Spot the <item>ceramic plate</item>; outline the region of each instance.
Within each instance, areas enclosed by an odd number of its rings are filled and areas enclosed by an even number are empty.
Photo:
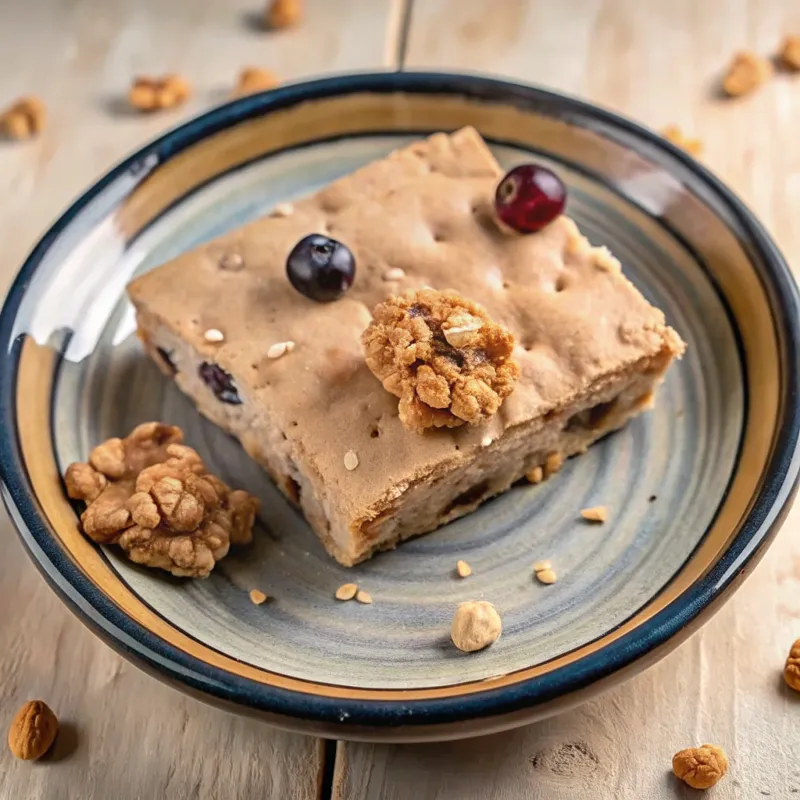
[[[584,697],[663,655],[709,615],[759,558],[786,510],[797,478],[798,294],[783,259],[753,216],[704,168],[648,131],[594,107],[540,90],[474,77],[427,74],[386,74],[341,77],[297,85],[237,101],[182,126],[132,156],[91,188],[41,240],[13,285],[0,320],[0,449],[6,502],[32,558],[72,610],[122,653],[182,687],[266,716],[279,725],[341,737],[408,740],[465,736],[521,724]],[[671,369],[655,410],[567,464],[558,476],[540,486],[519,486],[469,516],[349,571],[332,562],[305,523],[234,441],[216,429],[145,359],[123,289],[130,277],[266,212],[276,203],[304,195],[419,135],[475,124],[504,166],[532,159],[552,165],[570,187],[569,211],[592,241],[610,247],[641,291],[662,310],[689,345],[685,359]],[[264,501],[253,548],[229,556],[206,581],[182,581],[142,569],[82,538],[59,476],[70,461],[84,460],[94,444],[152,418],[179,424],[216,473]],[[494,646],[478,654],[462,655],[449,643],[449,623],[457,603],[488,598],[503,616],[504,634]],[[373,606],[334,602],[334,590],[355,580],[373,595]],[[532,579],[531,563],[551,559],[560,579],[548,587]],[[612,520],[602,527],[580,520],[581,507],[608,505]],[[475,574],[463,581],[453,575],[457,559],[467,559]],[[275,599],[253,606],[247,591],[257,586]]]

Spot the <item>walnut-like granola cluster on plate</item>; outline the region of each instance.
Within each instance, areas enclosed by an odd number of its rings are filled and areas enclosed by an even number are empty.
[[[406,427],[419,432],[432,427],[454,427],[482,422],[497,412],[504,398],[510,394],[519,375],[519,367],[511,357],[514,341],[510,332],[492,320],[482,307],[456,293],[423,289],[391,297],[374,309],[373,321],[364,333],[365,358],[370,369],[383,383],[385,389],[400,398],[399,408],[400,418]]]
[[[93,448],[87,463],[74,463],[67,469],[65,480],[69,497],[87,502],[80,520],[85,534],[97,543],[120,545],[133,562],[166,570],[177,576],[207,577],[217,562],[227,554],[230,546],[250,543],[259,501],[244,490],[233,490],[217,477],[208,473],[205,464],[195,450],[183,444],[183,433],[178,427],[152,422],[139,425],[124,439],[112,438]]]

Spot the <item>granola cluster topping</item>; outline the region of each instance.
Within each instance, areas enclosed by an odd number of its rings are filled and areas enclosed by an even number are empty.
[[[387,390],[400,398],[399,409],[401,422],[409,429],[420,432],[433,427],[452,427],[483,422],[497,412],[502,402],[511,392],[519,375],[519,367],[511,357],[514,341],[510,332],[492,320],[482,307],[452,291],[443,292],[431,289],[422,289],[391,297],[374,308],[373,320],[363,335],[366,363]]]
[[[126,439],[112,438],[93,448],[88,463],[74,463],[67,469],[65,480],[69,497],[87,503],[81,518],[84,533],[95,542],[119,545],[133,562],[166,570],[177,576],[207,577],[217,562],[227,554],[230,546],[250,543],[259,501],[244,491],[233,490],[217,477],[208,473],[205,464],[196,451],[184,444],[181,428],[152,422],[137,426]]]

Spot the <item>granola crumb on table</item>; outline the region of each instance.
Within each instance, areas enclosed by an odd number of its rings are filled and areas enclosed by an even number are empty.
[[[303,5],[302,0],[270,0],[265,11],[264,22],[265,27],[270,30],[279,30],[293,26],[300,22],[303,12]]]
[[[255,67],[246,67],[240,72],[237,84],[234,90],[234,96],[242,96],[268,90],[277,87],[280,82],[276,74],[266,69]]]
[[[794,642],[787,658],[784,670],[784,678],[787,685],[794,690],[800,692],[800,638]]]
[[[780,66],[784,69],[791,71],[800,71],[800,35],[790,35],[785,38],[778,55],[778,59]]]
[[[7,139],[24,140],[33,138],[43,131],[46,119],[46,109],[41,100],[32,96],[26,96],[18,99],[0,114],[0,134]]]
[[[36,760],[45,754],[53,744],[58,733],[59,725],[57,717],[47,704],[40,700],[26,702],[19,710],[12,721],[8,734],[8,744],[12,753],[16,758],[24,760]]]
[[[95,542],[119,545],[133,562],[166,570],[177,576],[207,577],[217,562],[227,554],[230,546],[250,543],[258,505],[257,499],[242,490],[233,490],[217,477],[208,473],[205,464],[196,451],[182,443],[183,435],[178,427],[152,422],[139,425],[126,439],[112,438],[97,446],[90,454],[88,463],[72,463],[64,474],[68,495],[87,504],[81,518],[83,532]]]
[[[726,773],[728,769],[728,758],[722,749],[715,745],[705,744],[699,747],[683,749],[674,755],[672,763],[674,775],[691,787],[697,789],[708,789],[715,785]]]
[[[374,308],[372,321],[363,335],[366,362],[370,369],[382,382],[385,389],[400,398],[399,409],[400,419],[407,428],[421,433],[432,427],[452,427],[483,422],[497,412],[502,402],[512,391],[519,376],[519,367],[511,357],[514,341],[510,332],[492,320],[482,307],[454,292],[422,289],[391,297]]]
[[[703,142],[699,139],[686,136],[677,125],[670,125],[662,130],[662,135],[669,141],[696,157],[702,154],[703,150]]]
[[[139,76],[135,78],[128,94],[128,100],[131,106],[139,111],[150,112],[177,107],[185,102],[191,94],[191,90],[187,81],[179,75],[171,74],[161,77]]]
[[[739,97],[753,92],[772,75],[772,65],[768,60],[757,54],[747,51],[735,54],[727,70],[722,83],[723,92],[731,97]]]

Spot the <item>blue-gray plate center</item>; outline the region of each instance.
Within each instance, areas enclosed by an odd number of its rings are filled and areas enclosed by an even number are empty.
[[[483,679],[539,664],[595,640],[629,618],[669,582],[703,537],[723,497],[736,460],[744,416],[743,380],[735,337],[723,304],[695,257],[665,229],[603,185],[561,164],[554,165],[570,186],[569,212],[594,244],[605,244],[620,258],[627,274],[689,343],[686,358],[670,370],[655,410],[568,463],[560,474],[538,487],[519,486],[466,518],[349,571],[332,562],[298,513],[289,507],[262,472],[231,439],[200,417],[184,397],[146,360],[133,333],[133,316],[121,292],[127,278],[269,210],[274,204],[308,192],[400,145],[405,138],[377,136],[342,140],[299,149],[257,162],[206,185],[163,215],[129,246],[119,248],[99,274],[93,246],[77,250],[68,267],[73,276],[91,274],[105,289],[87,293],[69,344],[54,396],[56,449],[61,467],[86,456],[92,445],[150,418],[179,424],[216,473],[262,497],[263,507],[253,549],[230,555],[207,581],[183,582],[132,566],[111,549],[105,552],[112,566],[135,593],[172,624],[207,645],[250,664],[300,679],[361,688],[423,688]],[[476,655],[461,655],[449,642],[450,623],[456,604],[469,599],[490,599],[503,618],[503,636],[493,647]],[[374,597],[372,606],[334,601],[334,590],[344,582],[357,582]],[[552,561],[558,583],[544,587],[533,578],[531,564],[540,558]],[[601,527],[580,520],[581,508],[607,505],[611,520]],[[531,155],[505,146],[493,150],[504,165],[529,159]],[[471,564],[473,575],[462,581],[453,571],[459,558]],[[255,587],[274,599],[254,607],[247,595]],[[97,236],[120,237],[110,230]]]

